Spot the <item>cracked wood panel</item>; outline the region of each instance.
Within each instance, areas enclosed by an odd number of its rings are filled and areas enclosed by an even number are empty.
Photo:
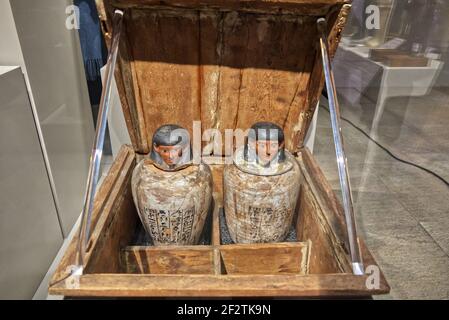
[[[307,18],[292,16],[256,15],[232,12],[225,15],[223,25],[221,50],[222,54],[218,79],[218,98],[213,109],[218,122],[210,123],[204,122],[205,126],[219,129],[222,133],[226,129],[239,129],[246,130],[254,123],[258,121],[272,121],[284,128],[287,142],[287,147],[290,151],[297,148],[292,144],[294,135],[301,129],[295,128],[293,124],[298,123],[300,110],[306,108],[304,94],[307,89],[310,70],[314,63],[315,55],[310,55],[308,49],[311,45],[311,38],[314,31],[310,24],[304,22]],[[206,111],[210,108],[205,105]]]
[[[303,15],[252,13],[237,11],[205,10],[141,7],[126,10],[125,19],[125,33],[121,51],[119,91],[126,96],[124,110],[134,147],[140,153],[150,152],[152,134],[162,124],[173,123],[185,126],[193,135],[193,121],[201,121],[203,131],[210,128],[217,129],[223,134],[225,129],[238,129],[246,130],[256,121],[272,121],[283,127],[286,133],[287,148],[291,151],[297,151],[301,146],[311,119],[314,107],[323,86],[320,60],[316,49],[317,35],[314,17]],[[335,6],[329,11],[331,35],[335,36],[336,18],[343,7]],[[214,141],[210,138],[209,145]]]
[[[101,16],[107,27],[104,31],[110,30],[111,13],[115,7],[125,9],[125,30],[122,40],[117,83],[131,140],[136,151],[141,154],[149,153],[152,134],[157,127],[168,122],[182,124],[192,132],[192,121],[202,120],[202,129],[213,128],[220,130],[237,128],[246,129],[257,121],[266,119],[277,123],[286,129],[287,148],[291,151],[297,151],[302,145],[323,85],[322,70],[316,43],[315,12],[328,17],[331,54],[335,53],[350,7],[345,0],[322,0],[313,2],[304,0],[280,1],[163,1],[135,0],[129,1],[99,0],[100,4]]]
[[[200,99],[201,89],[199,81],[200,77],[199,69],[200,57],[198,48],[199,42],[198,16],[194,13],[186,13],[182,15],[167,11],[129,10],[126,17],[127,35],[132,57],[131,66],[133,70],[134,89],[136,93],[139,116],[139,121],[142,125],[144,133],[148,142],[143,144],[141,152],[148,153],[151,145],[151,138],[156,129],[164,124],[172,123],[180,125],[188,129],[192,135],[192,121],[200,121]]]

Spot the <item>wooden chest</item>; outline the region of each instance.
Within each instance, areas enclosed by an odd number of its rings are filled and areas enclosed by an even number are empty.
[[[367,285],[370,276],[353,276],[342,207],[309,150],[303,147],[303,142],[324,83],[316,23],[317,18],[326,17],[329,23],[328,34],[332,56],[336,50],[350,7],[346,0],[208,0],[164,1],[142,0],[103,0],[98,3],[106,34],[110,34],[112,11],[118,8],[125,12],[116,78],[126,119],[133,146],[123,146],[95,198],[91,234],[87,247],[83,275],[69,275],[77,250],[77,237],[73,240],[52,279],[49,292],[56,295],[91,297],[329,297],[337,296],[364,297],[389,292],[389,287],[381,271],[376,286]],[[284,243],[262,244],[230,244],[226,233],[223,208],[223,159],[228,156],[224,150],[212,152],[216,136],[211,136],[202,143],[205,162],[210,163],[214,181],[214,202],[201,245],[182,247],[156,247],[148,245],[132,199],[130,178],[137,161],[149,153],[153,131],[164,123],[176,123],[188,129],[193,136],[212,128],[224,135],[226,129],[247,129],[256,121],[272,121],[284,128],[287,149],[295,155],[301,169],[300,195],[289,241]],[[364,262],[374,270],[378,265],[360,238]]]

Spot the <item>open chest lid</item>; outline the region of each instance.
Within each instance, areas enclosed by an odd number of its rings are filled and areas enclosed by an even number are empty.
[[[163,124],[179,124],[194,134],[194,125],[203,132],[208,129],[218,129],[225,138],[224,129],[249,129],[254,122],[269,121],[276,123],[284,129],[287,149],[294,152],[301,148],[324,84],[316,20],[324,16],[328,22],[328,35],[331,57],[335,52],[350,9],[349,0],[164,0],[96,0],[106,37],[111,34],[111,19],[115,8],[125,11],[116,76],[116,80],[129,133],[136,153],[146,154],[150,152],[153,132]],[[205,140],[203,147],[214,142]]]

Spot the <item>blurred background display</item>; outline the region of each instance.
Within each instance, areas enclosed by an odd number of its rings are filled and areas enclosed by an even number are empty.
[[[449,117],[449,0],[354,0],[352,12],[334,61],[334,69],[343,120],[343,131],[347,153],[359,230],[366,238],[369,246],[380,263],[392,288],[391,294],[383,298],[449,299],[449,232],[449,128],[447,124]],[[326,110],[327,101],[323,99],[318,118],[314,154],[339,195],[339,180],[333,151],[329,114]]]

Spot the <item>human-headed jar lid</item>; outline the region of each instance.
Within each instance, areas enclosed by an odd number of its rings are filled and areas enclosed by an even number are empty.
[[[249,132],[247,141],[244,146],[237,150],[234,157],[234,164],[241,170],[247,173],[264,176],[268,176],[279,175],[289,171],[293,168],[292,157],[285,149],[284,131],[276,124],[269,122],[258,122],[252,126]]]

